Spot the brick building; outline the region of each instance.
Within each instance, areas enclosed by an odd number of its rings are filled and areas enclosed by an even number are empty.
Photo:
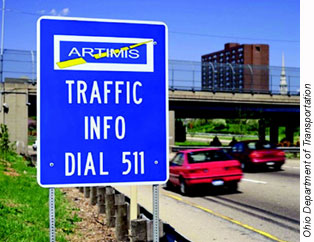
[[[223,50],[208,54],[202,56],[202,90],[231,91],[229,90],[248,92],[253,90],[256,92],[267,92],[269,89],[269,72],[268,68],[269,64],[269,46],[264,44],[250,44],[226,43],[224,50]]]

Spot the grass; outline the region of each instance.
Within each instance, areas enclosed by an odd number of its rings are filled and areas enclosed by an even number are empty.
[[[41,188],[37,183],[36,178],[36,168],[28,166],[26,162],[22,157],[15,154],[6,155],[5,160],[2,153],[0,157],[0,241],[25,242],[33,242],[49,241],[49,219],[48,198],[49,196],[48,189]],[[80,220],[68,203],[60,190],[56,189],[56,236],[57,241],[62,242],[67,241],[65,235],[73,232],[76,221]]]
[[[208,147],[209,143],[209,142],[193,141],[187,141],[183,142],[175,142],[175,145],[178,146],[203,146],[207,145]]]

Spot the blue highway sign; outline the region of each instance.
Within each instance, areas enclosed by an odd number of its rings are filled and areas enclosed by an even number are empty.
[[[38,153],[37,176],[38,183],[44,187],[87,186],[126,184],[162,184],[168,179],[168,76],[167,27],[164,23],[156,22],[52,17],[41,17],[37,23],[38,82],[37,86],[38,138]]]

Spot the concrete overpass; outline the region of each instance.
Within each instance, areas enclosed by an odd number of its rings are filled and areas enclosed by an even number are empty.
[[[208,119],[219,118],[231,118],[254,119],[259,119],[259,135],[261,139],[265,139],[265,130],[268,125],[270,128],[270,140],[275,143],[278,143],[278,130],[279,126],[286,126],[286,138],[291,142],[293,142],[293,134],[297,127],[299,127],[300,117],[300,97],[298,96],[261,94],[241,93],[219,92],[191,91],[169,90],[169,99],[170,121],[180,118],[204,118]],[[172,131],[170,136],[175,135]],[[170,125],[174,125],[172,122]]]

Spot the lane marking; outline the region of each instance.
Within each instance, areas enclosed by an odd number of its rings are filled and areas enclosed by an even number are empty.
[[[263,181],[261,181],[250,179],[243,178],[242,181],[251,182],[259,184],[267,184],[267,182]]]
[[[284,168],[298,169],[300,169],[300,167],[294,167],[288,166],[284,166]]]
[[[64,61],[61,61],[56,63],[60,69],[62,69],[73,66],[87,63],[85,59],[81,57],[77,58]],[[142,42],[128,46],[122,47],[119,49],[115,49],[112,51],[116,54],[120,52],[121,51],[123,51],[135,48],[151,42],[154,40],[150,40],[148,41]],[[108,53],[109,52],[103,52],[100,54],[95,54],[92,56],[96,59],[107,57]]]
[[[215,216],[223,219],[247,229],[257,233],[263,236],[278,242],[287,242],[289,241],[282,240],[277,237],[259,229],[257,229],[249,225],[243,223],[227,216],[223,215],[213,211],[213,210],[203,207],[195,203],[182,199],[182,198],[172,194],[164,192],[161,193],[164,194],[164,195],[171,198],[186,204],[204,211],[211,214]]]

